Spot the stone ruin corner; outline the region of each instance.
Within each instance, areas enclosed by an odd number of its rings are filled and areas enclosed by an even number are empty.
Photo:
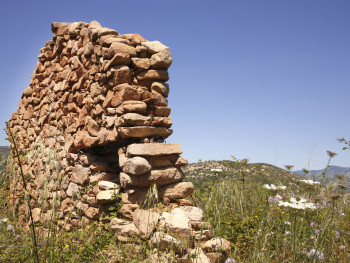
[[[102,26],[96,20],[90,23],[79,22],[69,23],[52,23],[53,38],[40,49],[40,55],[29,85],[24,91],[18,106],[17,112],[13,113],[8,123],[11,130],[16,136],[16,143],[20,151],[26,152],[23,162],[24,173],[28,175],[27,190],[32,199],[31,208],[36,221],[46,221],[54,211],[58,212],[58,225],[67,230],[83,226],[108,214],[110,209],[116,202],[115,195],[120,193],[122,199],[121,216],[129,222],[138,234],[149,235],[148,231],[142,228],[144,206],[151,186],[156,185],[158,192],[157,201],[163,202],[168,208],[168,214],[177,213],[183,215],[187,221],[179,229],[191,236],[201,223],[202,216],[193,217],[192,210],[202,213],[185,198],[193,193],[194,189],[192,182],[183,182],[184,176],[181,167],[188,164],[180,155],[182,151],[179,144],[164,143],[165,139],[172,134],[170,111],[168,104],[169,86],[166,82],[169,78],[167,70],[172,62],[170,49],[158,41],[148,41],[138,34],[120,34],[116,31]],[[23,185],[17,169],[11,178],[11,195],[9,200],[16,208],[23,221],[27,212],[26,206],[20,198],[24,196]],[[122,227],[118,227],[118,219],[114,224],[123,233]]]

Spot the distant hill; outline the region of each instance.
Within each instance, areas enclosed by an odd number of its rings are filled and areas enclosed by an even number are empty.
[[[183,168],[185,175],[185,180],[193,182],[197,188],[204,188],[219,180],[226,179],[233,179],[242,184],[243,179],[242,172],[244,175],[244,180],[247,185],[257,183],[261,185],[266,184],[274,184],[277,186],[283,185],[294,189],[298,186],[298,181],[303,177],[272,165],[263,163],[255,163],[249,164],[249,163],[242,167],[237,162],[229,161],[207,161],[205,162],[199,162],[190,164]]]
[[[10,151],[10,147],[8,146],[0,146],[0,155],[9,155]]]
[[[344,177],[347,182],[347,184],[350,184],[350,168],[346,167],[334,166],[330,166],[327,170],[325,177],[327,183],[328,182],[334,181],[338,179],[336,175],[339,175],[344,176]],[[325,169],[321,169],[323,170],[311,170],[309,175],[308,177],[317,181],[321,181],[322,177],[322,173],[323,173]],[[294,173],[299,175],[301,176],[305,176],[304,172],[302,171],[293,171]]]

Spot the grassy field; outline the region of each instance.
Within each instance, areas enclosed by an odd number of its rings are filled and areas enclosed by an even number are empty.
[[[250,164],[245,160],[235,160],[233,161],[214,161],[191,164],[185,168],[186,180],[193,181],[196,186],[196,191],[191,197],[194,204],[204,210],[205,221],[209,222],[215,235],[229,240],[233,248],[229,257],[236,262],[350,262],[350,217],[349,194],[346,193],[341,180],[324,185],[319,183],[303,182],[303,178],[283,169],[266,164]],[[16,214],[6,202],[9,182],[8,170],[2,168],[0,180],[1,185],[0,192],[0,262],[39,262],[59,262],[154,262],[146,259],[152,254],[158,254],[159,262],[181,262],[174,259],[177,255],[151,248],[147,240],[140,239],[133,242],[119,242],[114,233],[104,230],[109,226],[102,222],[97,222],[89,228],[70,232],[58,231],[53,221],[45,231],[39,225],[35,228],[38,253],[36,255],[31,231],[24,232],[20,230]],[[3,158],[1,167],[5,167],[6,160]]]

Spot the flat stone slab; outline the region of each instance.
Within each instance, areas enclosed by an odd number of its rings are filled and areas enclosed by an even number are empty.
[[[171,184],[180,181],[184,178],[184,174],[181,169],[177,168],[167,168],[163,169],[153,170],[147,174],[141,175],[133,175],[124,173],[120,173],[120,182],[122,187],[125,188],[129,186],[146,187],[156,184],[159,186]]]
[[[140,126],[135,126],[133,127],[119,127],[118,129],[118,133],[121,137],[122,138],[142,138],[152,136],[159,136],[165,138],[171,135],[173,130],[162,127],[158,127]]]
[[[167,143],[146,143],[144,144],[132,144],[128,146],[127,151],[127,155],[132,156],[140,155],[141,156],[155,156],[162,155],[181,154],[182,150],[179,144]]]
[[[119,190],[118,189],[115,189],[111,190],[104,190],[99,192],[96,196],[96,200],[98,204],[106,204],[111,203],[116,201],[115,194],[116,196],[119,192]]]

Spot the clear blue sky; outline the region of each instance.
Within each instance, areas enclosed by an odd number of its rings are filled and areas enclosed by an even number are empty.
[[[350,0],[273,0],[181,1],[116,1],[65,1],[13,1],[2,1],[0,15],[1,28],[0,43],[1,100],[0,123],[2,128],[16,109],[22,92],[28,85],[41,47],[52,38],[50,22],[99,21],[103,26],[115,29],[120,33],[138,33],[150,41],[158,40],[172,48],[173,64],[170,69],[170,89],[169,104],[172,108],[174,134],[166,141],[180,143],[184,152],[183,156],[190,161],[230,159],[230,154],[240,158],[249,158],[250,162],[264,162],[277,165],[292,164],[298,169],[308,166],[312,169],[324,168],[327,161],[326,149],[340,154],[332,161],[333,165],[350,166],[350,152],[344,152],[336,139],[343,136],[350,139],[350,29]],[[0,137],[0,145],[6,145],[4,131]]]

